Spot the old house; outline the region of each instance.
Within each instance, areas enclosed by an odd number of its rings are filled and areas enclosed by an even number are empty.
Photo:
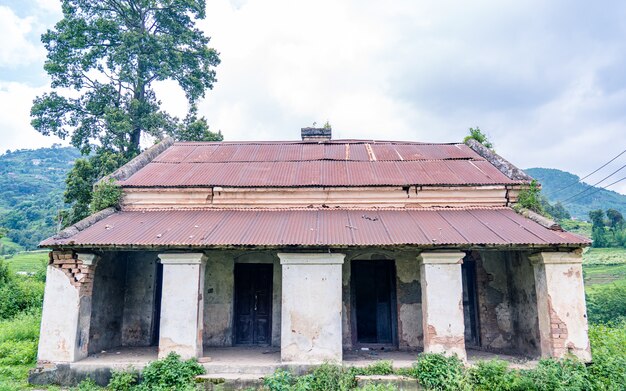
[[[42,372],[87,362],[96,368],[104,352],[143,352],[152,360],[174,351],[185,357],[211,356],[212,361],[242,346],[273,347],[280,363],[342,362],[344,353],[364,348],[414,352],[441,352],[466,358],[469,350],[533,357],[560,357],[571,355],[590,361],[580,250],[590,242],[535,214],[513,210],[518,194],[529,185],[532,178],[477,142],[441,144],[330,139],[330,130],[304,128],[301,142],[229,142],[215,143],[162,141],[111,175],[124,191],[119,209],[106,209],[42,242],[41,246],[50,248],[38,358]]]

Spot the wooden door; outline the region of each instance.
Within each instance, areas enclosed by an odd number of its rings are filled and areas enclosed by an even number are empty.
[[[465,331],[465,343],[467,347],[472,347],[476,348],[480,346],[480,338],[478,316],[477,296],[476,285],[476,263],[471,257],[467,256],[464,260],[462,267],[463,304]]]
[[[356,324],[356,342],[362,345],[375,344],[390,345],[394,344],[395,302],[395,286],[394,282],[395,276],[393,265],[393,261],[385,260],[364,260],[362,261],[353,261],[352,266],[353,283]]]
[[[235,294],[234,339],[236,345],[271,345],[272,286],[273,264],[235,264]]]

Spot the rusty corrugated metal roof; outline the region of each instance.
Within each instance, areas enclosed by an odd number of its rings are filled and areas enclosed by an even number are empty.
[[[345,140],[335,140],[321,143],[309,142],[267,142],[175,143],[152,161],[121,184],[127,187],[176,187],[199,186],[270,187],[329,186],[365,186],[388,185],[395,186],[418,185],[484,185],[521,183],[512,180],[464,144],[422,144],[418,143]]]
[[[513,245],[546,246],[561,245],[570,246],[589,245],[589,240],[571,233],[550,230],[518,214],[510,208],[457,208],[399,209],[306,209],[162,210],[138,211],[122,211],[105,218],[84,230],[66,239],[49,238],[40,244],[44,247],[166,247],[175,248],[229,246],[284,246],[293,245],[316,246],[368,246],[405,245],[432,246]]]

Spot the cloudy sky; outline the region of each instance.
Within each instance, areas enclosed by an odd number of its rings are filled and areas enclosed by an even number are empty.
[[[218,82],[199,107],[202,115],[206,116],[213,130],[221,130],[227,140],[289,140],[299,138],[299,128],[330,120],[335,138],[367,138],[440,142],[461,141],[470,126],[480,126],[492,139],[498,152],[520,167],[554,167],[584,176],[626,148],[626,1],[474,1],[470,2],[399,0],[391,2],[356,0],[306,1],[284,0],[207,0],[207,18],[198,24],[212,37],[211,45],[219,51],[222,62],[217,69]],[[29,110],[33,98],[47,89],[48,81],[42,69],[45,53],[38,36],[61,18],[57,0],[0,0],[0,150],[46,146],[59,141],[39,134],[29,127]],[[182,93],[170,82],[157,87],[166,109],[182,117],[187,109]],[[593,183],[626,163],[626,154],[588,180]],[[626,180],[612,188],[626,194]],[[626,168],[610,179],[626,177]]]

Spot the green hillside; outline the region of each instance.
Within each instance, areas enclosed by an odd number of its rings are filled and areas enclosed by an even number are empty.
[[[523,170],[528,174],[539,181],[542,186],[542,194],[546,196],[551,203],[565,200],[587,189],[586,193],[573,199],[564,205],[573,217],[584,220],[588,220],[588,213],[590,210],[599,209],[605,210],[609,208],[616,209],[626,216],[626,196],[610,190],[602,189],[598,191],[589,188],[593,187],[585,183],[577,183],[579,177],[568,172],[556,169],[542,168],[531,168]],[[559,192],[555,192],[573,183],[575,184]]]
[[[8,230],[6,237],[0,243],[0,254],[14,252],[20,249],[34,249],[40,241],[54,233],[56,229],[56,217],[58,212],[63,206],[63,196],[66,174],[71,168],[75,159],[80,156],[77,149],[55,145],[51,148],[43,148],[32,150],[24,150],[8,151],[0,156],[0,214],[0,226]],[[7,242],[8,238],[12,243]]]

